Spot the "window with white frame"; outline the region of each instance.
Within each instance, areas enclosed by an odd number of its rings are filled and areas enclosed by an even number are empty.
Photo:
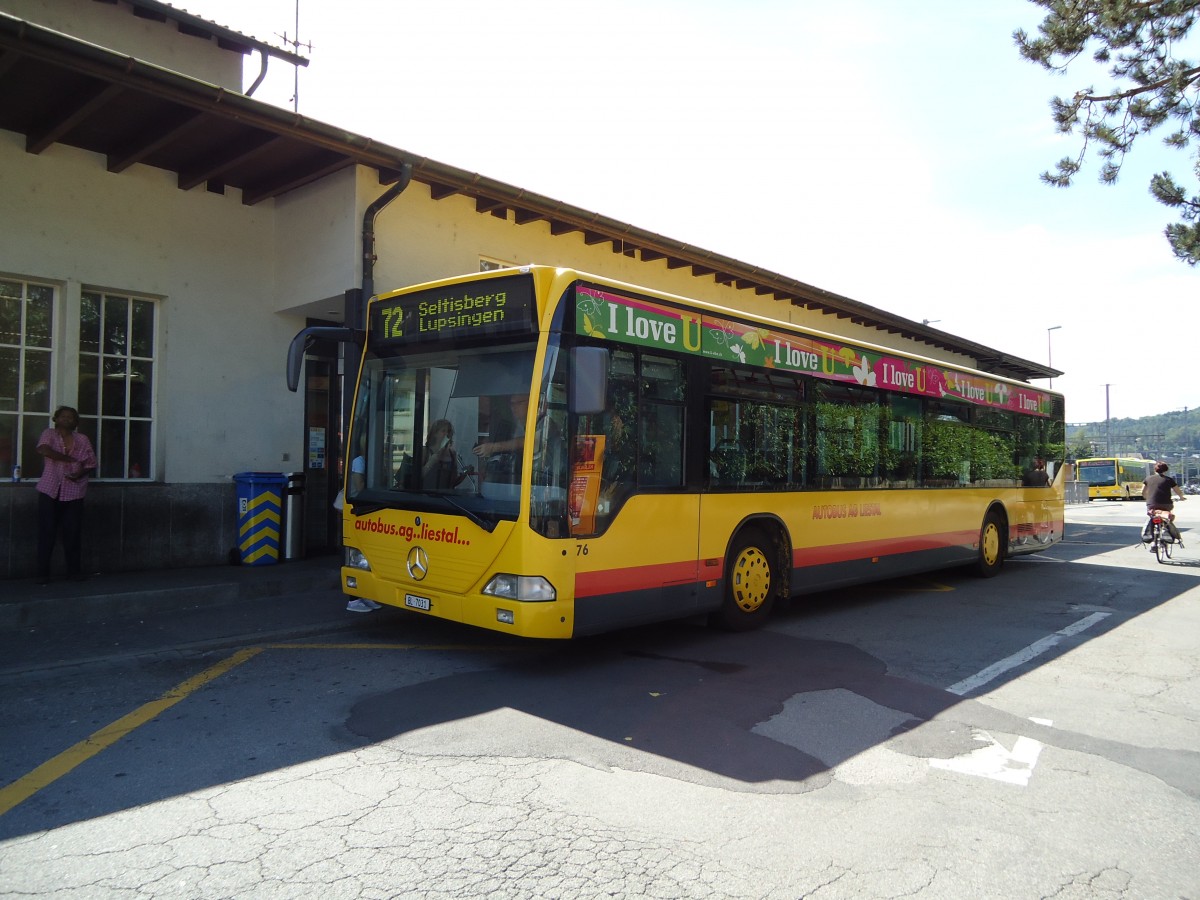
[[[480,266],[479,271],[483,272],[487,272],[515,266],[515,263],[505,262],[495,258],[484,257],[480,257]]]
[[[116,293],[84,290],[81,295],[78,400],[82,431],[93,436],[99,465],[96,475],[108,479],[149,479],[154,472],[153,439],[157,303],[153,299]]]
[[[0,279],[0,473],[9,478],[16,466],[21,466],[21,476],[25,478],[37,477],[42,469],[36,452],[36,441],[49,423],[51,396],[52,342],[55,290],[52,286],[18,280]]]

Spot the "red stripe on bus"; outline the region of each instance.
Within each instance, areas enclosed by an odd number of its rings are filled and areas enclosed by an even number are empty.
[[[870,558],[941,549],[949,547],[964,547],[977,543],[979,534],[977,530],[908,536],[844,544],[797,548],[793,552],[793,567],[800,567],[861,560]]]
[[[980,532],[973,530],[879,539],[871,541],[798,548],[792,552],[792,565],[796,568],[859,561],[879,557],[944,549],[950,547],[970,547],[978,542]],[[668,584],[682,584],[720,579],[724,576],[724,560],[716,560],[716,565],[698,565],[694,560],[592,572],[577,572],[575,593],[578,598],[638,590],[655,589]],[[1058,532],[1062,532],[1063,522],[1052,523]]]
[[[662,587],[669,584],[685,584],[698,581],[699,566],[697,561],[686,561],[591,572],[580,572],[575,575],[575,597],[585,597]]]

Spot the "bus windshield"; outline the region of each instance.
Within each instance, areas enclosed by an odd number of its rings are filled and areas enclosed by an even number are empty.
[[[1087,484],[1089,499],[1113,499],[1136,500],[1141,498],[1143,483],[1152,469],[1150,461],[1138,458],[1094,458],[1077,460],[1077,480]]]
[[[503,348],[443,349],[385,357],[368,353],[364,362],[350,444],[353,450],[346,496],[352,513],[362,514],[383,508],[398,507],[464,514],[490,530],[498,520],[516,520],[520,501],[521,464],[526,415],[533,382],[534,342],[526,342]]]
[[[1081,461],[1077,467],[1078,479],[1093,486],[1112,486],[1116,484],[1116,470],[1115,461],[1110,459],[1105,461],[1098,460],[1094,461]]]

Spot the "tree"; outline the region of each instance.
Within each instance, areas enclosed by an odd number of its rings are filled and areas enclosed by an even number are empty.
[[[1093,442],[1087,438],[1085,431],[1081,429],[1076,436],[1070,454],[1074,459],[1085,459],[1093,456]]]
[[[1103,161],[1099,180],[1107,185],[1116,181],[1126,154],[1132,150],[1136,138],[1169,123],[1175,128],[1163,140],[1168,147],[1189,152],[1195,179],[1200,184],[1200,65],[1178,55],[1200,12],[1200,0],[1030,0],[1048,11],[1035,39],[1020,29],[1013,34],[1022,56],[1052,71],[1063,72],[1092,45],[1092,59],[1108,67],[1115,84],[1102,93],[1090,86],[1078,89],[1070,99],[1055,97],[1051,102],[1052,116],[1060,133],[1082,135],[1083,142],[1077,157],[1060,159],[1054,172],[1044,172],[1040,179],[1053,186],[1068,187],[1093,144]],[[1166,171],[1152,176],[1148,191],[1161,203],[1179,211],[1180,220],[1167,226],[1164,233],[1177,258],[1194,267],[1200,260],[1200,193],[1191,194]]]

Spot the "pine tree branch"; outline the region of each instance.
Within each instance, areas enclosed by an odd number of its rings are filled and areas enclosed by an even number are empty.
[[[1122,100],[1161,88],[1176,80],[1180,74],[1185,75],[1185,87],[1200,82],[1200,67],[1192,67],[1174,75],[1161,79],[1156,82],[1115,94],[1107,95],[1076,94],[1074,98],[1077,102],[1103,102],[1113,100]]]
[[[1115,182],[1136,139],[1175,119],[1181,124],[1164,142],[1176,150],[1186,150],[1200,133],[1200,66],[1176,55],[1200,20],[1200,0],[1029,0],[1047,12],[1035,39],[1022,28],[1012,33],[1021,56],[1051,71],[1063,71],[1085,53],[1094,40],[1099,46],[1091,53],[1094,63],[1110,64],[1111,94],[1097,94],[1091,85],[1077,90],[1071,99],[1052,98],[1051,117],[1059,133],[1077,133],[1082,138],[1078,157],[1060,159],[1054,172],[1043,172],[1040,180],[1049,185],[1066,188],[1080,170],[1089,151],[1097,152],[1103,160],[1099,179],[1107,185]],[[1156,201],[1174,210],[1180,219],[1166,227],[1163,233],[1177,258],[1192,267],[1200,266],[1200,196],[1164,171],[1150,179],[1150,193]],[[1191,151],[1193,171],[1200,177],[1200,151]]]

